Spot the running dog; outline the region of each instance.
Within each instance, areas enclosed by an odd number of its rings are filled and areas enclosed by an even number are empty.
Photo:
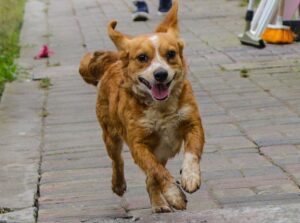
[[[132,37],[115,30],[117,21],[111,21],[108,26],[108,34],[117,48],[117,52],[101,51],[85,54],[81,61],[79,71],[84,80],[88,83],[97,86],[98,90],[96,109],[97,117],[103,131],[103,138],[108,154],[112,161],[112,191],[121,197],[126,190],[126,183],[124,175],[124,162],[121,154],[123,142],[127,143],[135,163],[146,173],[146,185],[153,212],[170,212],[175,209],[180,210],[186,209],[187,201],[183,190],[189,193],[194,193],[201,185],[200,162],[204,144],[204,133],[196,101],[193,95],[191,84],[187,78],[187,66],[183,54],[184,43],[179,37],[178,18],[177,20],[178,4],[176,0],[163,21],[159,24],[154,33]],[[179,151],[184,144],[184,158],[181,171],[181,184],[176,183],[173,177],[165,167],[168,159],[174,157]]]

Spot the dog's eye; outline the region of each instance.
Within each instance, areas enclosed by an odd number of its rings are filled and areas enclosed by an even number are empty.
[[[166,58],[169,60],[174,59],[176,55],[176,52],[173,50],[169,50],[166,55]]]
[[[137,56],[137,58],[140,62],[145,63],[148,61],[148,56],[145,54],[141,54]]]

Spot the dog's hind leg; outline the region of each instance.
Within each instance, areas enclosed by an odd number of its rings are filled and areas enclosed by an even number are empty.
[[[126,190],[126,181],[124,175],[124,163],[123,158],[121,153],[123,144],[122,139],[118,136],[111,136],[108,132],[104,132],[103,134],[103,138],[105,143],[108,154],[112,160],[112,188],[113,192],[120,196],[122,196]]]

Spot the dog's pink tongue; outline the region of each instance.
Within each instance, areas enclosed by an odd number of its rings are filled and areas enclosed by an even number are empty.
[[[168,97],[169,93],[169,90],[167,86],[163,84],[154,84],[151,89],[153,97],[158,100],[162,100]]]

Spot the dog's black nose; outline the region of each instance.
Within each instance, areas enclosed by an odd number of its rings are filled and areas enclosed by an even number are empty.
[[[168,75],[168,74],[167,70],[166,70],[162,68],[159,68],[155,70],[153,74],[156,81],[157,80],[159,82],[163,82],[167,79]]]

